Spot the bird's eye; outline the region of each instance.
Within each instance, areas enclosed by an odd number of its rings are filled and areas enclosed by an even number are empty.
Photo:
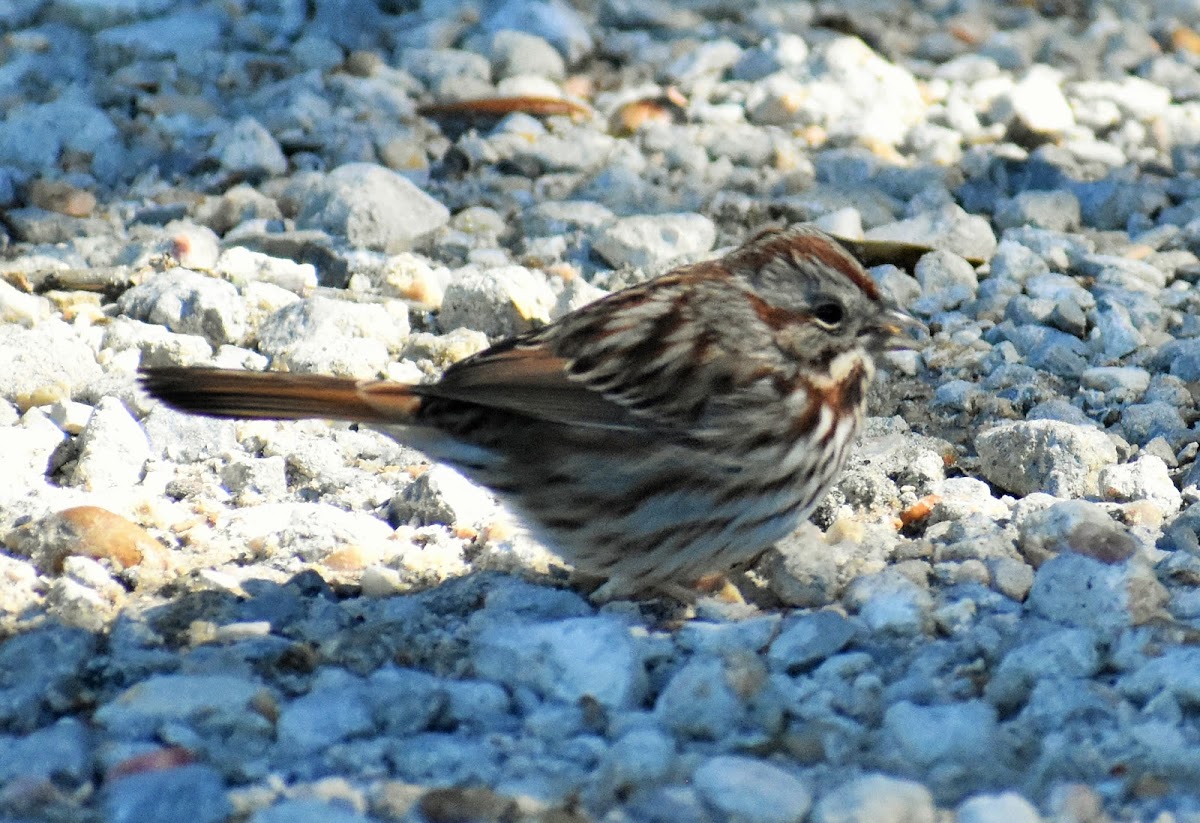
[[[831,301],[819,304],[814,308],[812,313],[814,318],[821,324],[827,327],[835,327],[841,324],[845,314],[843,306],[839,303]]]

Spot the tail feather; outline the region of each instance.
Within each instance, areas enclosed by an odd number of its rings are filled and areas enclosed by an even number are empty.
[[[410,421],[420,405],[421,399],[403,384],[306,374],[266,373],[199,367],[144,368],[139,376],[142,386],[151,395],[179,410],[212,417],[292,420],[308,418],[326,418],[372,423],[403,424]]]

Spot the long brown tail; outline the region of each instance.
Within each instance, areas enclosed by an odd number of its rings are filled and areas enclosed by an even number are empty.
[[[263,373],[200,367],[163,367],[142,369],[140,382],[148,393],[179,410],[212,417],[274,419],[328,418],[373,423],[410,423],[422,400],[403,384],[306,374]]]

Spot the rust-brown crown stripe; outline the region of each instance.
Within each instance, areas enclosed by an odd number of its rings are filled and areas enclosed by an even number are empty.
[[[881,297],[878,287],[858,261],[835,240],[822,233],[802,228],[789,230],[767,231],[759,235],[760,241],[752,240],[745,248],[759,267],[777,255],[813,259],[832,269],[840,272],[873,301],[879,301]]]

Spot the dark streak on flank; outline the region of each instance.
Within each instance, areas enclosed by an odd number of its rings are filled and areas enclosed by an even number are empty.
[[[763,526],[772,521],[785,516],[799,505],[803,501],[799,498],[795,501],[789,503],[774,511],[751,520],[745,521],[739,524],[739,530],[744,531],[751,530]]]
[[[798,488],[803,481],[810,479],[808,466],[804,466],[802,469],[786,472],[773,480],[765,483],[755,482],[748,482],[730,486],[723,490],[713,499],[716,504],[725,504],[737,499],[749,493],[765,496],[782,492],[789,488]]]
[[[638,541],[643,551],[648,547],[656,548],[668,540],[672,540],[674,546],[685,546],[696,542],[701,536],[714,532],[720,532],[730,527],[736,518],[730,517],[714,517],[683,528],[676,526],[668,527],[640,536]]]
[[[719,489],[719,482],[713,478],[702,475],[684,474],[667,474],[653,477],[635,487],[621,502],[613,501],[608,508],[612,515],[622,517],[629,516],[653,499],[665,497],[676,493],[695,490],[707,493]]]
[[[584,527],[584,520],[578,517],[566,515],[551,515],[544,511],[538,513],[541,520],[541,526],[551,531],[562,530],[560,531],[574,532]]]

